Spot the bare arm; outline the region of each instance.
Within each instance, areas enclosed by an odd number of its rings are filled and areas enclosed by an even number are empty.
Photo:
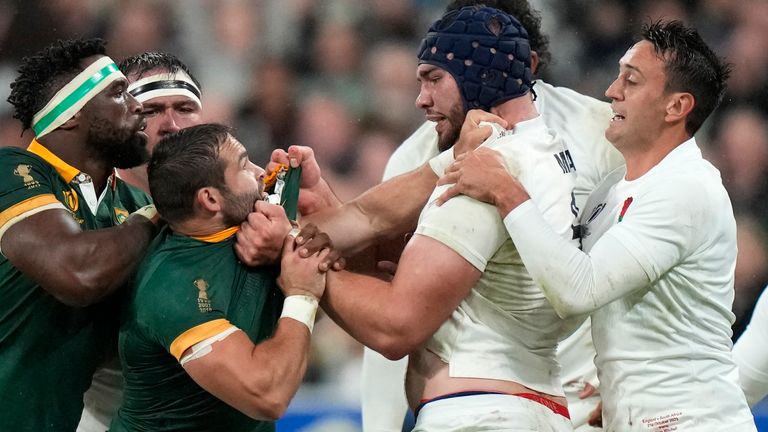
[[[305,325],[289,318],[281,318],[275,336],[255,346],[244,332],[238,331],[213,344],[211,352],[203,357],[190,361],[183,366],[185,370],[195,382],[207,391],[231,406],[253,418],[275,420],[283,414],[302,381],[306,368],[309,351],[310,333]]]
[[[481,275],[480,271],[451,249],[438,241],[422,235],[415,235],[406,247],[393,280],[386,282],[372,277],[346,272],[329,272],[325,296],[322,301],[323,308],[343,329],[362,343],[391,359],[398,359],[412,352],[426,341],[453,312]]]
[[[277,329],[273,337],[256,345],[242,331],[237,331],[212,345],[212,352],[183,364],[184,368],[193,380],[213,395],[252,418],[274,420],[282,416],[302,381],[307,366],[311,334],[308,325],[292,318],[282,317],[278,322]],[[318,266],[328,249],[307,259],[299,257],[293,239],[289,237],[284,248],[280,277],[278,281],[286,297],[301,295],[316,299],[322,296],[325,286],[325,275],[318,272]]]
[[[12,225],[2,237],[2,251],[11,263],[23,273],[39,284],[59,301],[72,306],[85,306],[96,302],[120,287],[133,272],[156,231],[155,224],[144,216],[132,215],[123,224],[105,229],[83,231],[66,210],[50,209],[33,215]]]
[[[429,165],[425,164],[420,168],[389,180],[367,191],[358,197],[336,209],[325,210],[306,217],[303,220],[316,224],[332,238],[335,247],[347,254],[355,253],[381,240],[395,238],[415,229],[419,215],[433,190],[438,178]]]

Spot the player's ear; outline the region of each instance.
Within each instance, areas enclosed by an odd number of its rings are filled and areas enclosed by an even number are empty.
[[[198,189],[196,195],[196,204],[205,211],[215,213],[221,211],[223,208],[223,197],[219,189],[214,187],[205,187]]]
[[[61,125],[57,128],[64,130],[71,130],[76,128],[80,124],[81,120],[81,112],[78,111],[76,114],[66,121]]]
[[[695,105],[695,100],[693,94],[686,92],[674,92],[668,100],[666,107],[666,113],[665,120],[672,122],[685,121],[685,119],[692,111]]]
[[[539,58],[538,53],[535,51],[531,51],[531,70],[532,74],[536,74],[539,64],[540,59]]]

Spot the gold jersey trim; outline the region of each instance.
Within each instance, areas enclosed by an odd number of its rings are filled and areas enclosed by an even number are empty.
[[[240,227],[238,226],[233,226],[218,232],[209,235],[203,236],[190,236],[197,240],[209,243],[217,243],[226,240],[239,231]]]
[[[64,208],[63,204],[52,194],[43,194],[41,195],[35,196],[15,204],[7,209],[0,213],[0,228],[3,228],[6,223],[13,219],[14,219],[40,207],[52,204],[59,204],[63,208]]]
[[[184,332],[173,341],[170,347],[171,354],[179,361],[186,350],[198,343],[202,341],[218,334],[228,329],[232,325],[227,319],[221,318],[198,325]]]
[[[28,217],[45,210],[54,209],[59,209],[66,210],[63,204],[57,200],[53,194],[45,194],[29,198],[21,202],[16,204],[0,213],[0,241],[8,229],[18,222]],[[1,247],[0,254],[2,254]]]
[[[70,183],[81,171],[65,162],[40,143],[34,138],[26,150],[40,157],[56,169],[60,176],[64,179],[66,183]]]

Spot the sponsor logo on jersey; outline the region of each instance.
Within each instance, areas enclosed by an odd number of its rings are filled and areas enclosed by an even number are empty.
[[[118,208],[114,208],[115,216],[115,218],[118,224],[121,224],[128,218],[129,214],[126,210]]]
[[[199,278],[194,280],[193,284],[198,290],[198,308],[201,313],[207,313],[212,311],[212,307],[209,299],[207,293],[207,289],[209,288],[209,284],[203,278]]]
[[[76,212],[79,208],[79,201],[77,193],[73,189],[63,191],[64,199],[64,203],[71,212]]]
[[[602,211],[606,206],[606,203],[601,203],[594,207],[590,216],[587,221],[587,224],[591,223]]]
[[[31,166],[27,164],[19,164],[14,171],[14,175],[21,177],[25,187],[29,189],[35,188],[40,186],[40,183],[31,176],[32,171]]]
[[[565,175],[566,174],[577,170],[574,164],[571,156],[569,150],[564,150],[564,151],[553,155]]]

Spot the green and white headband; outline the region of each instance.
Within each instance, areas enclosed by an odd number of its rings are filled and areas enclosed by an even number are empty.
[[[87,67],[54,95],[44,108],[37,112],[33,118],[33,129],[37,138],[41,137],[56,129],[79,112],[86,103],[117,79],[124,77],[113,60],[108,57],[102,57]]]
[[[153,75],[143,78],[129,85],[128,89],[129,93],[142,103],[153,98],[165,96],[181,96],[186,97],[192,100],[202,109],[201,96],[201,92],[189,75],[180,69],[177,73],[166,72]]]

